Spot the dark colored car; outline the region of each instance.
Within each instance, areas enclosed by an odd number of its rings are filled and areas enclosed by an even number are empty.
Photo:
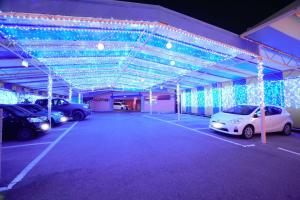
[[[79,121],[84,119],[89,115],[91,114],[91,110],[88,107],[88,105],[82,104],[69,103],[69,102],[63,99],[57,98],[53,99],[52,100],[52,108],[54,111],[58,111],[63,112],[64,115],[74,120]],[[48,104],[48,99],[39,99],[35,101],[35,104],[37,104],[45,108],[47,108]]]
[[[48,117],[48,110],[37,104],[17,104],[17,106],[19,106],[31,112],[39,115]],[[53,125],[57,125],[63,123],[67,121],[67,117],[65,117],[63,113],[58,111],[51,111],[51,124]]]
[[[26,140],[31,138],[34,132],[35,133],[42,132],[46,132],[49,128],[49,123],[47,119],[47,117],[38,115],[30,112],[18,106],[14,105],[10,105],[0,104],[0,108],[4,109],[3,110],[3,135],[4,137],[8,136],[15,136],[19,140]]]

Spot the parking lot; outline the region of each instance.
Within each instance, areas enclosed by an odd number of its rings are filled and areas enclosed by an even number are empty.
[[[95,113],[84,121],[78,122],[70,122],[54,129],[44,135],[26,142],[4,141],[2,149],[2,169],[1,190],[5,199],[233,199],[237,196],[241,199],[300,199],[300,194],[300,133],[294,133],[290,136],[275,134],[268,135],[266,145],[261,144],[259,135],[249,140],[217,133],[207,129],[209,118],[190,115],[182,115],[179,122],[175,114],[165,114],[119,113]]]

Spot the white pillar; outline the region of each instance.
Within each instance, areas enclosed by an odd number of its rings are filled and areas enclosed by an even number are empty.
[[[79,91],[78,96],[78,102],[80,105],[81,101],[81,93]]]
[[[152,114],[152,89],[150,89],[149,92],[149,102],[150,106],[149,104],[150,107],[149,108],[151,116]]]
[[[51,128],[51,116],[52,100],[52,94],[53,82],[51,74],[49,74],[48,77],[48,118],[50,126]]]
[[[180,114],[181,116],[180,107],[180,86],[178,82],[177,85],[176,90],[176,94],[177,98],[176,97],[177,105],[177,120],[180,120]]]
[[[264,77],[263,70],[263,64],[262,59],[263,58],[259,57],[258,62],[258,82],[260,94],[260,109],[261,113],[260,117],[261,131],[261,142],[264,144],[266,144],[266,128],[265,115],[265,111],[264,94],[264,84],[263,75]]]
[[[69,91],[69,102],[72,102],[72,88],[70,86]]]

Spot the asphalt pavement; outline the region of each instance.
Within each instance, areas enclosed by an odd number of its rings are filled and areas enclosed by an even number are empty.
[[[71,122],[44,136],[27,142],[35,145],[3,149],[3,158],[2,165],[10,164],[1,171],[10,174],[1,185],[4,190],[10,183],[11,189],[1,191],[4,199],[18,200],[43,199],[66,199],[137,200],[147,199],[164,200],[184,199],[188,200],[211,199],[232,199],[267,199],[278,200],[291,199],[300,200],[300,153],[300,141],[299,132],[288,137],[276,134],[268,135],[268,144],[262,145],[258,136],[251,140],[214,133],[207,128],[208,118],[184,115],[180,121],[176,121],[176,115],[169,115],[134,113],[118,113],[95,113],[86,120],[78,123]],[[4,147],[23,145],[12,143],[4,143]]]

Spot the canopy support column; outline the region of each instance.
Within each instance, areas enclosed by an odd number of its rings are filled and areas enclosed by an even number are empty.
[[[266,129],[265,112],[264,93],[264,84],[263,75],[264,77],[263,70],[263,64],[262,59],[260,56],[258,59],[258,81],[260,97],[260,120],[261,142],[264,144],[266,144]]]
[[[79,91],[78,96],[78,104],[82,103],[81,102],[81,93]]]
[[[152,114],[152,90],[150,87],[149,94],[149,109],[151,116]]]
[[[53,92],[52,94],[53,84],[53,80],[51,74],[52,73],[49,73],[48,78],[48,118],[50,126],[50,129],[52,125],[51,122],[51,114],[52,102],[52,98]]]
[[[176,97],[177,107],[177,120],[180,120],[181,115],[180,106],[180,86],[178,82],[177,84],[176,91],[176,95],[177,99]]]
[[[72,88],[70,86],[69,91],[69,102],[73,101],[72,100]]]

